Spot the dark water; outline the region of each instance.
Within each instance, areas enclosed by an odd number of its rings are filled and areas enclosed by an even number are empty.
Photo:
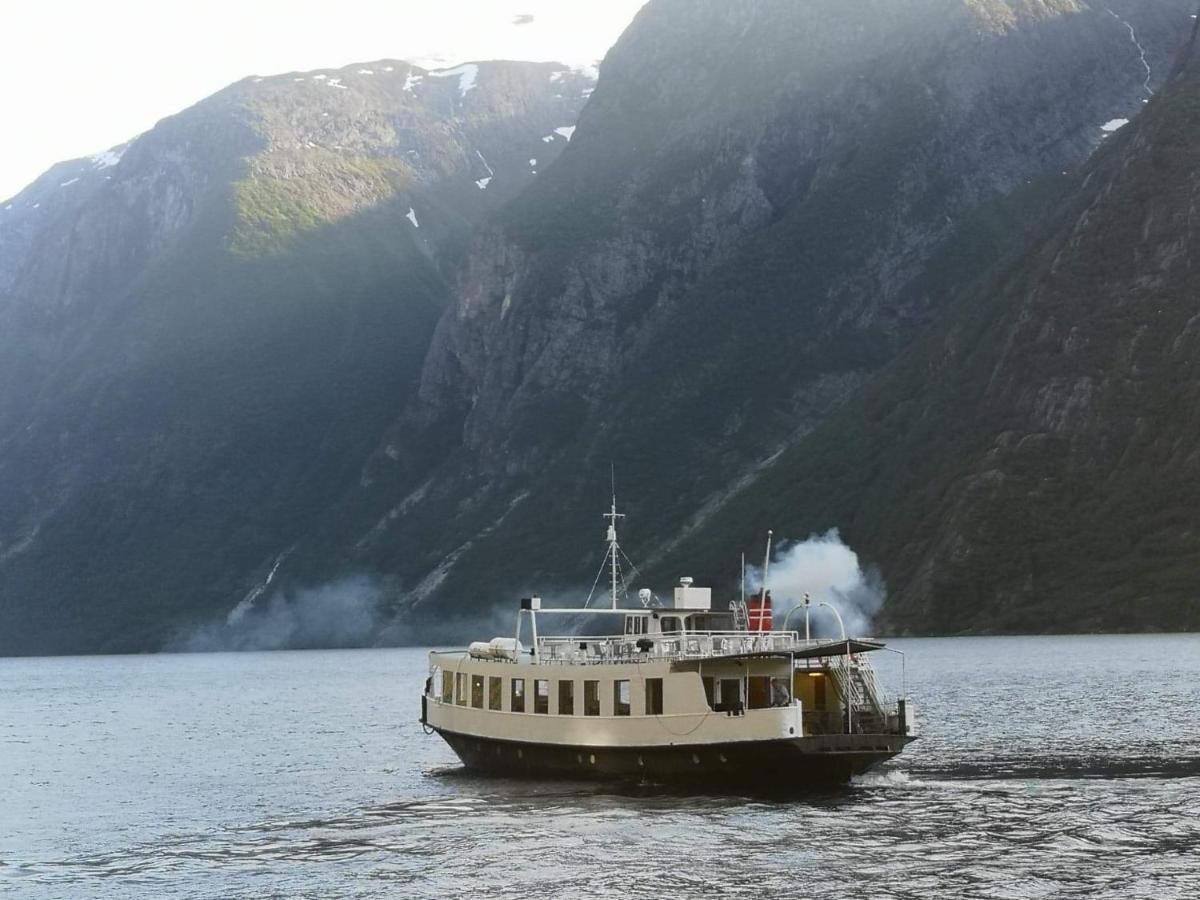
[[[0,661],[0,896],[39,898],[146,897],[749,897],[1200,898],[1200,636],[1155,637],[905,640],[909,691],[917,699],[924,736],[891,769],[837,793],[783,802],[733,797],[686,797],[653,791],[486,780],[464,775],[438,738],[424,736],[414,718],[426,660],[418,650]]]

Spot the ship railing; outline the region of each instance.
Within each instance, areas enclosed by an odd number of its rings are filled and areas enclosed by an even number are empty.
[[[844,694],[848,684],[849,690],[849,698],[854,711],[854,716],[864,724],[869,722],[880,727],[896,714],[893,708],[893,701],[884,694],[880,687],[873,666],[862,654],[855,656],[836,657],[830,660],[830,665],[839,686],[839,690]]]
[[[573,636],[542,636],[537,640],[540,661],[576,664],[597,664],[646,660],[707,658],[755,653],[792,652],[827,642],[818,640],[805,640],[796,632],[707,631],[649,635]]]

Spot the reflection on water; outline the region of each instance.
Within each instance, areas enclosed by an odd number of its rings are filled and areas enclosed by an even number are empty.
[[[417,651],[0,661],[0,778],[8,791],[0,815],[0,892],[22,897],[398,897],[419,896],[740,897],[1200,897],[1200,730],[1192,713],[1200,699],[1200,639],[1188,637],[907,640],[909,688],[920,704],[924,736],[893,764],[840,791],[784,800],[730,795],[698,796],[644,787],[483,779],[464,772],[437,738],[424,736],[413,718],[425,660]]]

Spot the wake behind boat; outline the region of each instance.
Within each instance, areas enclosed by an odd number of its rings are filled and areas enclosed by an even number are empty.
[[[552,608],[535,596],[521,601],[514,635],[472,644],[465,650],[432,652],[422,707],[421,724],[446,740],[468,769],[513,776],[624,779],[714,787],[747,786],[782,789],[840,784],[895,756],[915,738],[914,707],[905,696],[891,704],[883,699],[867,654],[886,649],[882,642],[860,638],[814,639],[795,631],[775,630],[768,590],[714,609],[711,590],[682,577],[669,604],[658,602],[649,589],[638,592],[641,607],[623,607],[615,499],[611,509],[606,562],[611,580],[609,608]],[[613,623],[606,636],[548,636],[538,632],[546,617],[592,622],[601,617]]]

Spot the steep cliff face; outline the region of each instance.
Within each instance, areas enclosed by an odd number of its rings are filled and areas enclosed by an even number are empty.
[[[746,533],[769,519],[797,534],[836,523],[881,566],[892,589],[884,625],[917,631],[1194,629],[1200,627],[1200,439],[1195,412],[1200,396],[1196,364],[1200,349],[1200,55],[1193,37],[1174,76],[1137,121],[1120,129],[1075,180],[1042,244],[965,302],[950,320],[828,425],[785,455],[762,480],[726,508],[723,520],[680,552],[679,560],[701,556],[727,533]]]
[[[242,80],[120,148],[56,167],[0,209],[0,654],[159,647],[179,620],[227,609],[309,527],[314,516],[355,482],[362,463],[410,394],[471,228],[537,178],[531,158],[550,163],[569,143],[566,136],[593,85],[590,77],[553,64],[483,63],[434,72],[387,60],[339,69]]]
[[[604,62],[602,77],[566,154],[477,237],[424,366],[419,394],[333,520],[345,536],[323,531],[311,546],[339,547],[337,555],[296,575],[315,578],[324,566],[364,566],[400,574],[409,604],[493,602],[479,588],[563,587],[585,581],[611,461],[631,510],[632,545],[654,566],[720,511],[727,497],[837,408],[944,312],[980,272],[1024,241],[1024,222],[1106,138],[1105,123],[1135,117],[1164,78],[1191,25],[1191,0],[1112,3],[943,0],[791,3],[652,0]]]
[[[630,515],[624,537],[649,579],[689,575],[729,582],[737,549],[769,526],[792,537],[837,525],[892,586],[889,622],[910,629],[1021,627],[1114,622],[1120,600],[1156,596],[1163,623],[1188,593],[1192,526],[1170,485],[1190,476],[1186,405],[1191,312],[1166,297],[1190,296],[1190,204],[1155,199],[1176,184],[1191,204],[1190,131],[1174,144],[1166,136],[1188,118],[1189,68],[1165,98],[1152,101],[1193,29],[1194,0],[651,0],[605,61],[599,84],[559,66],[489,63],[432,73],[393,61],[241,82],[109,153],[60,165],[0,209],[0,654],[160,648],[181,626],[242,614],[277,588],[315,585],[353,573],[374,574],[405,624],[450,609],[466,615],[528,589],[563,590],[590,584],[611,462]],[[1064,616],[1048,619],[1038,597],[1054,597]],[[1029,241],[1051,237],[1050,249],[1025,257]],[[1105,532],[1080,527],[1088,520],[1120,522]],[[1055,553],[1072,553],[1078,563],[1056,570]]]

